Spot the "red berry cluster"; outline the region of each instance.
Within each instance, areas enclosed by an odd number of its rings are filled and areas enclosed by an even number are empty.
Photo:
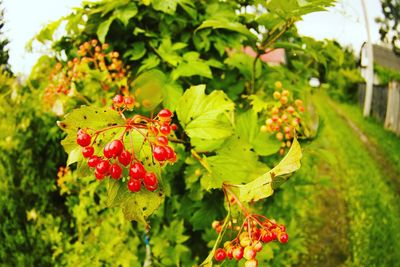
[[[148,142],[152,150],[153,159],[162,165],[168,162],[173,164],[176,160],[176,155],[173,149],[168,145],[169,141],[167,136],[171,133],[171,130],[176,130],[176,125],[171,123],[173,113],[167,109],[162,109],[155,118],[151,119],[143,116],[136,115],[132,118],[126,119],[125,125],[117,125],[98,130],[82,129],[78,130],[76,141],[78,145],[82,147],[82,155],[87,159],[87,163],[89,167],[94,169],[95,176],[99,181],[108,176],[117,180],[122,179],[124,168],[129,175],[129,179],[127,185],[129,190],[133,192],[139,192],[143,184],[147,190],[152,191],[158,189],[158,179],[154,172],[148,172],[141,161],[135,155],[135,151],[131,142],[131,147],[126,146],[124,140],[125,136],[134,130],[140,132],[144,138],[144,142]],[[100,154],[95,155],[94,145],[100,133],[114,129],[119,127],[125,128],[122,136],[111,141],[106,144]],[[128,106],[127,102],[123,102],[125,106]],[[115,105],[116,96],[113,101]]]
[[[233,259],[239,261],[245,258],[245,267],[258,267],[258,262],[256,258],[257,253],[261,251],[264,244],[277,240],[281,243],[287,243],[288,239],[288,234],[286,233],[286,229],[284,225],[279,225],[261,215],[248,215],[240,227],[235,219],[227,224],[227,228],[237,233],[236,238],[230,241],[225,242],[223,248],[218,248],[214,254],[215,261],[222,261],[226,259],[231,260]],[[211,224],[217,233],[221,232],[223,222],[215,221]]]
[[[276,90],[273,94],[274,99],[279,101],[269,110],[269,115],[266,120],[265,125],[261,126],[260,131],[263,132],[274,132],[277,139],[282,142],[281,148],[279,152],[282,156],[284,154],[285,148],[291,146],[291,142],[294,137],[296,132],[300,131],[301,117],[301,113],[305,110],[303,105],[303,101],[299,99],[292,101],[288,90],[283,90],[281,92]],[[276,86],[281,88],[281,84],[277,83]]]
[[[51,72],[49,78],[50,82],[45,91],[44,101],[53,105],[58,95],[69,95],[72,88],[79,91],[79,83],[84,79],[91,75],[96,70],[102,73],[106,73],[105,78],[99,81],[101,88],[107,91],[111,89],[119,91],[125,92],[127,87],[124,81],[127,75],[127,69],[124,68],[123,63],[119,58],[119,53],[115,51],[110,51],[110,48],[108,44],[101,44],[95,39],[91,41],[83,43],[79,48],[77,52],[78,56],[69,61],[64,65],[59,62],[57,63]],[[77,91],[72,94],[76,95]]]

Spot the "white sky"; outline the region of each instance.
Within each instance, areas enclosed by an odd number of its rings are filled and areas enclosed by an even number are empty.
[[[33,53],[29,53],[25,51],[25,46],[27,42],[39,32],[42,26],[63,16],[68,14],[72,7],[80,6],[81,0],[3,0],[3,6],[5,9],[5,30],[4,34],[10,41],[8,47],[10,54],[10,62],[13,72],[28,75],[32,67],[43,51],[37,51]],[[329,38],[338,40],[342,45],[350,45],[358,51],[361,45],[366,39],[366,33],[360,0],[339,0],[337,6],[333,8],[328,12],[321,12],[312,14],[305,16],[303,21],[297,23],[299,33],[319,39]],[[379,27],[375,24],[374,19],[382,14],[379,0],[366,0],[373,42],[378,42],[379,38]]]

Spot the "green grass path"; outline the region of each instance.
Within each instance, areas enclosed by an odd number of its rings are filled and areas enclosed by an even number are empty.
[[[324,181],[331,185],[327,186],[315,184],[312,205],[309,207],[307,229],[309,237],[307,254],[303,255],[301,266],[400,266],[400,201],[395,179],[400,180],[400,139],[382,129],[380,125],[362,119],[360,111],[355,107],[336,104],[321,94],[313,96],[313,101],[322,120],[322,127],[318,137],[313,143],[305,146],[304,171],[317,168],[313,178]],[[367,137],[368,141],[360,139],[360,132]],[[388,167],[391,171],[388,176]]]

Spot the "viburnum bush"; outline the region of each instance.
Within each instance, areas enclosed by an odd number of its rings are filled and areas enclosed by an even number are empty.
[[[262,265],[269,260],[262,253],[278,249],[272,242],[287,243],[290,232],[283,227],[289,223],[279,217],[278,224],[266,210],[260,210],[259,203],[266,199],[300,167],[301,149],[294,132],[286,155],[279,159],[275,156],[281,145],[273,132],[260,130],[266,120],[263,108],[255,108],[271,86],[264,78],[271,68],[260,60],[261,55],[273,48],[287,46],[285,32],[305,13],[322,10],[333,1],[292,1],[288,4],[277,0],[261,3],[254,1],[170,1],[118,1],[87,3],[72,14],[46,28],[37,38],[46,41],[62,22],[66,22],[66,36],[52,42],[57,60],[51,61],[54,69],[47,72],[49,80],[43,81],[43,96],[54,106],[62,105],[66,114],[57,124],[64,133],[62,144],[68,154],[67,167],[57,181],[68,209],[69,221],[63,221],[71,235],[61,232],[52,245],[55,259],[65,265],[103,265],[142,266],[142,262],[156,266],[192,266],[201,262],[201,266],[207,266],[237,264],[233,257],[248,266]],[[247,45],[253,49],[255,56],[244,52]],[[253,5],[256,12],[246,12],[247,5]],[[45,232],[51,232],[51,228],[43,227]],[[217,224],[212,222],[227,216]],[[242,251],[244,260],[240,260]]]

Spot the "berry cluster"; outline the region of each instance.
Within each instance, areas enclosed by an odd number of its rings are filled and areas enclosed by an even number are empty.
[[[154,172],[148,172],[138,157],[141,151],[135,151],[132,142],[125,142],[124,138],[129,135],[132,131],[136,131],[144,137],[143,145],[138,149],[142,149],[145,142],[148,143],[152,151],[152,162],[157,162],[161,165],[168,163],[174,163],[176,160],[176,155],[173,149],[169,145],[168,135],[170,135],[172,130],[176,130],[176,125],[171,123],[173,114],[169,109],[164,109],[159,112],[157,116],[153,119],[138,115],[125,119],[125,125],[115,125],[100,130],[86,129],[80,129],[77,133],[76,143],[82,147],[82,156],[87,159],[87,163],[89,167],[94,169],[95,176],[99,181],[108,176],[117,180],[121,179],[125,170],[129,178],[127,185],[129,190],[133,192],[141,191],[142,183],[148,191],[155,191],[158,187],[158,179]],[[124,128],[123,134],[119,137],[114,139],[106,144],[103,149],[96,155],[94,146],[99,135],[107,131],[111,131],[116,128]],[[130,97],[115,96],[114,99],[114,105],[118,108],[129,107],[130,102],[124,101]]]
[[[127,87],[126,84],[127,69],[125,69],[122,62],[119,58],[119,53],[115,51],[111,51],[108,44],[101,44],[96,40],[91,40],[93,41],[83,43],[79,48],[77,52],[78,56],[69,61],[64,66],[62,63],[58,62],[50,73],[49,79],[50,81],[45,91],[44,100],[52,105],[53,105],[57,96],[64,95],[77,95],[80,82],[81,82],[96,71],[100,73],[103,78],[99,82],[103,90],[108,91],[111,89],[125,93]],[[74,87],[75,92],[71,92]]]
[[[265,125],[261,125],[260,131],[265,132],[276,132],[275,136],[278,140],[282,142],[281,148],[279,152],[282,156],[284,154],[285,148],[291,146],[291,142],[294,137],[296,132],[300,130],[301,119],[301,115],[305,110],[303,105],[303,101],[299,99],[293,101],[288,90],[277,91],[278,90],[273,93],[273,97],[277,102],[269,111],[269,115],[265,122]]]
[[[214,254],[214,259],[217,261],[231,260],[233,259],[239,261],[245,258],[245,267],[258,267],[258,262],[256,258],[257,253],[261,251],[264,244],[277,240],[281,243],[287,243],[288,239],[288,234],[286,233],[286,229],[284,225],[279,225],[272,221],[261,215],[248,215],[240,227],[235,220],[229,221],[226,228],[237,233],[236,237],[233,240],[225,242],[223,248],[218,248]],[[223,222],[217,221],[213,221],[212,226],[217,232],[221,232]]]

